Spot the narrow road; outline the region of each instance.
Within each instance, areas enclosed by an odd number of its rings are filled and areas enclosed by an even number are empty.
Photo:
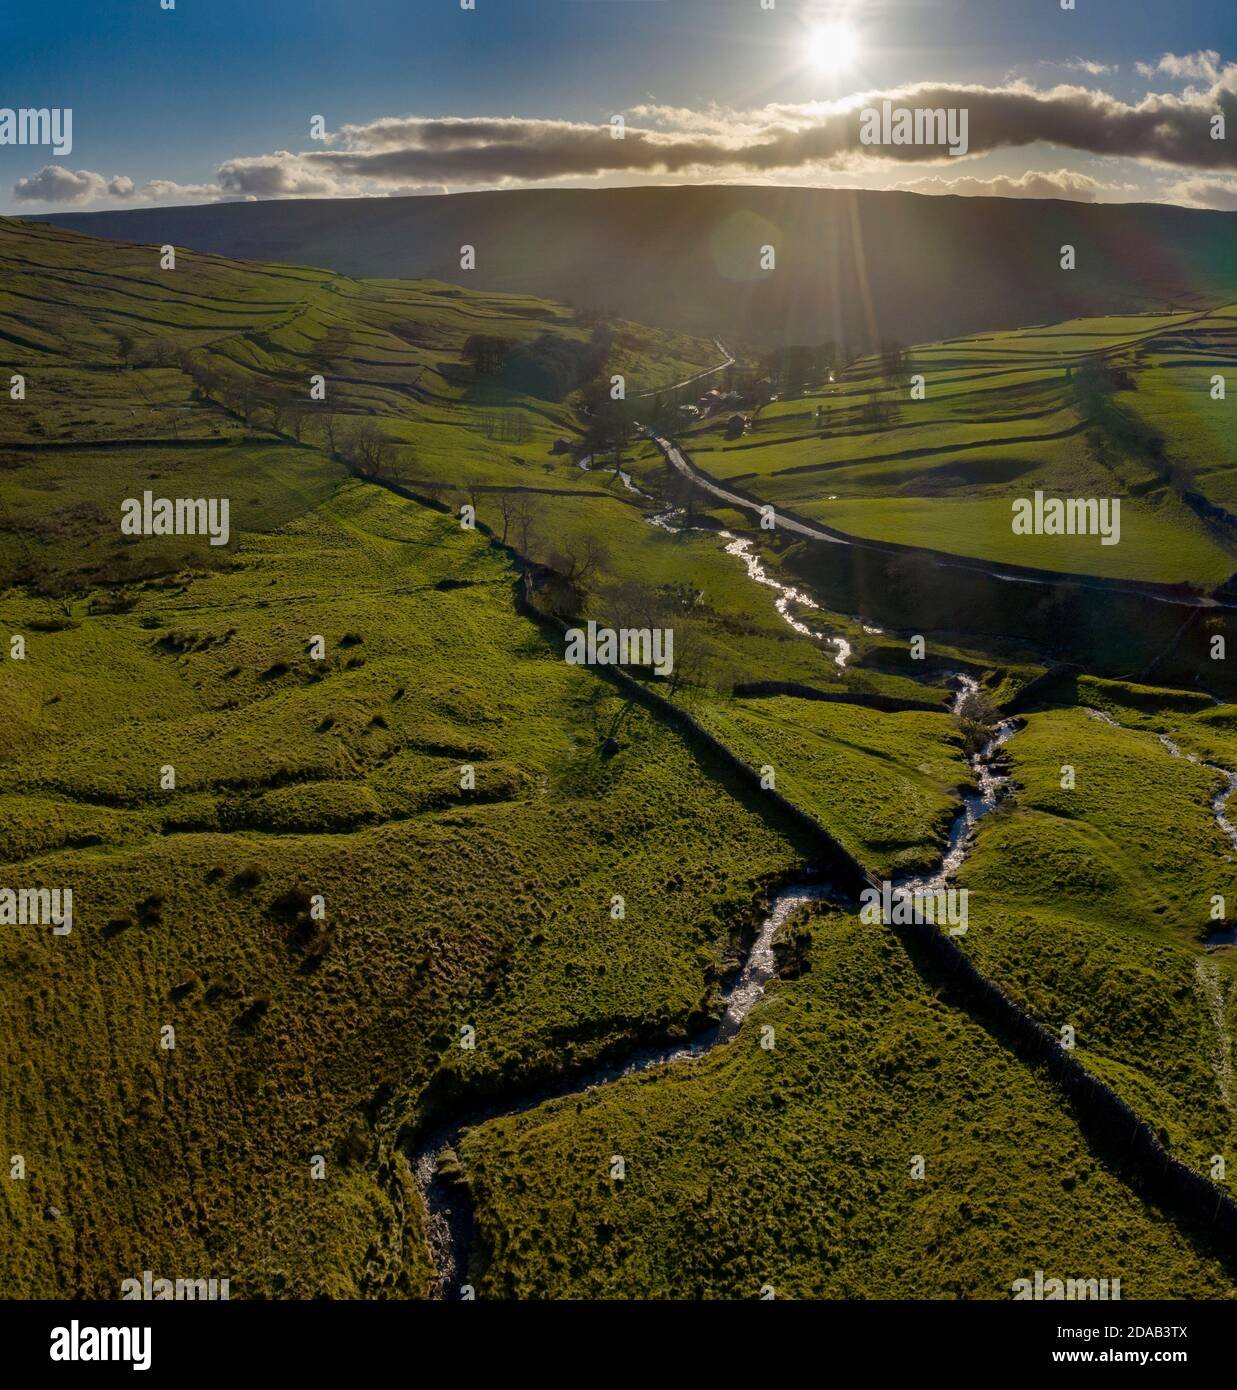
[[[966,560],[962,555],[952,559],[916,547],[851,536],[794,520],[775,508],[776,528],[827,543],[856,546],[893,554],[918,554],[935,557],[935,564],[984,575],[1002,583],[1021,583],[1051,587],[1069,584],[1148,599],[1178,607],[1211,609],[1237,606],[1206,595],[1155,592],[1138,583],[1068,572],[1057,573],[1004,569]],[[679,472],[699,488],[734,506],[759,516],[766,505],[728,490],[697,470],[677,445],[646,428],[645,433]]]
[[[676,390],[725,370],[734,364],[736,359],[730,354],[719,338],[714,338],[713,342],[726,359],[718,365],[701,371],[677,383],[633,394],[632,399],[645,399]]]
[[[679,448],[668,440],[647,430],[648,435],[675,468],[695,485],[732,505],[760,514],[764,505],[725,489],[698,472],[688,461]],[[848,538],[775,514],[777,527],[820,540],[843,545],[852,543]]]

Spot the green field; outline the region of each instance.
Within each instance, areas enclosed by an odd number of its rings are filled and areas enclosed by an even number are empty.
[[[1233,951],[1203,952],[1201,943],[1212,928],[1212,895],[1237,903],[1237,860],[1232,842],[1216,823],[1211,801],[1225,779],[1214,769],[1168,753],[1156,731],[1228,769],[1237,767],[1232,706],[1210,707],[1200,698],[1106,682],[1079,682],[1078,701],[1121,722],[1116,728],[1076,707],[1034,713],[1008,746],[1017,793],[1009,809],[981,824],[978,845],[959,881],[973,893],[966,949],[1049,1029],[1074,1026],[1079,1056],[1164,1132],[1174,1152],[1202,1171],[1237,1138],[1237,1112],[1230,1078],[1232,1037],[1237,1015]],[[1065,767],[1073,768],[1074,787],[1061,787]]]
[[[0,855],[4,885],[73,887],[73,932],[26,924],[0,928],[0,1140],[27,1172],[4,1183],[0,1273],[11,1297],[110,1296],[144,1269],[230,1278],[233,1297],[426,1297],[436,1277],[409,1155],[426,1129],[482,1100],[520,1095],[642,1046],[686,1039],[711,1020],[768,900],[819,848],[712,746],[599,672],[567,665],[554,617],[674,628],[677,672],[657,687],[748,768],[774,767],[777,789],[877,876],[932,867],[972,779],[946,676],[968,671],[999,701],[1046,669],[1052,652],[969,643],[963,613],[920,668],[900,635],[823,605],[782,615],[716,530],[751,528],[750,516],[685,496],[657,451],[633,438],[622,461],[646,496],[600,466],[583,471],[589,389],[619,372],[645,397],[718,362],[713,343],[528,298],[179,253],[175,271],[160,270],[157,248],[104,243],[28,223],[0,222],[0,367],[26,384],[0,411]],[[479,1229],[472,1272],[484,1296],[777,1297],[1000,1297],[1034,1269],[1122,1277],[1126,1297],[1230,1295],[1233,1271],[1204,1240],[1150,1205],[1092,1146],[1050,1079],[1007,1050],[897,937],[830,905],[791,925],[778,945],[783,971],[733,1042],[704,1056],[473,1126],[457,1149]],[[975,894],[967,951],[1039,1020],[1077,1024],[1079,1054],[1200,1170],[1232,1141],[1233,952],[1203,946],[1210,897],[1237,899],[1235,858],[1209,803],[1237,758],[1232,709],[1204,695],[1086,678],[1032,711],[1008,748],[1015,792],[982,826],[962,880]],[[938,375],[921,425],[845,432],[872,365],[854,364],[828,398],[833,446],[854,450],[836,478],[801,438],[814,399],[771,402],[743,451],[686,431],[697,464],[798,510],[928,528],[913,544],[980,554],[1014,471],[918,493],[887,453],[1067,427],[1061,364],[1109,346],[1164,374],[1210,324],[1178,317],[1076,324],[914,350]],[[1120,559],[1139,579],[1224,577],[1228,542],[1154,468],[1080,432],[1032,454],[1043,477],[1149,484],[1128,512]],[[144,493],[229,499],[231,539],[123,534],[121,503]],[[749,532],[772,579],[792,584],[798,544]],[[1002,554],[991,557],[1061,568],[1049,546]],[[502,339],[501,367],[482,367],[478,338]],[[621,1191],[606,1176],[613,1154],[629,1162]],[[681,530],[648,524],[673,503]]]
[[[750,431],[729,442],[713,423],[690,428],[683,441],[697,467],[712,478],[736,483],[760,499],[851,536],[958,554],[999,563],[1127,580],[1219,585],[1237,569],[1237,522],[1222,510],[1232,500],[1237,438],[1231,399],[1212,399],[1213,376],[1234,376],[1237,319],[1230,310],[1169,316],[1133,315],[1074,322],[910,347],[902,364],[887,370],[878,357],[857,360],[831,382],[794,388],[753,413]],[[1049,496],[1120,498],[1122,527],[1119,544],[1102,545],[1096,536],[1015,535],[1011,503],[1038,490]],[[1098,390],[1087,386],[1096,373],[1108,375]],[[912,395],[914,377],[922,377],[922,400]]]
[[[884,931],[834,915],[812,917],[809,972],[776,988],[735,1043],[702,1061],[639,1077],[475,1130],[462,1149],[477,1190],[487,1263],[478,1291],[482,1296],[755,1299],[771,1288],[776,1298],[1008,1298],[1013,1280],[1039,1268],[1094,1271],[1122,1277],[1122,1297],[1213,1297],[1226,1287],[1226,1277],[1162,1222],[1148,1217],[1094,1160],[1048,1087],[1003,1054],[986,1033],[939,999]],[[621,1185],[608,1177],[615,1153],[627,1161]],[[760,1048],[760,1027],[774,1028],[774,1047]],[[923,1178],[911,1177],[914,1157],[923,1158]]]
[[[457,1071],[447,1049],[465,1022],[482,1039],[461,1084],[505,1083],[615,1042],[674,1029],[698,1011],[763,883],[796,862],[793,847],[700,770],[674,737],[635,711],[623,720],[624,753],[603,762],[597,749],[621,708],[603,681],[564,664],[535,627],[513,615],[508,567],[449,520],[350,481],[275,534],[246,536],[236,571],[192,578],[171,598],[151,584],[126,614],[86,615],[66,629],[33,634],[25,668],[6,662],[0,689],[10,736],[2,770],[6,882],[72,885],[76,920],[66,939],[34,926],[5,931],[0,969],[6,1075],[0,1134],[29,1167],[26,1183],[7,1183],[3,1265],[11,1294],[115,1296],[120,1279],[152,1266],[230,1271],[235,1295],[421,1293],[427,1278],[416,1204],[393,1136],[432,1077]],[[327,635],[328,658],[314,665],[303,646],[313,632]],[[5,623],[19,627],[35,607],[9,599]],[[618,937],[608,911],[614,891],[629,903]],[[310,895],[326,897],[325,923],[306,919]],[[328,1180],[309,1180],[312,1154],[326,1156]],[[176,766],[176,790],[158,790],[162,765]],[[476,767],[475,792],[460,792],[462,765]],[[163,1024],[176,1027],[175,1051],[160,1051]]]

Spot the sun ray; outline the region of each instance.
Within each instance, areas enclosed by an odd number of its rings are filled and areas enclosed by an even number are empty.
[[[807,43],[808,62],[816,71],[827,73],[839,73],[851,68],[859,57],[860,47],[859,38],[853,26],[844,20],[835,20],[820,25],[810,31]]]

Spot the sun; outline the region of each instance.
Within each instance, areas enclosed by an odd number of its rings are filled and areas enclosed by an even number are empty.
[[[859,54],[859,40],[854,28],[844,21],[831,21],[812,30],[808,38],[808,60],[817,71],[829,73],[839,73],[853,66]]]

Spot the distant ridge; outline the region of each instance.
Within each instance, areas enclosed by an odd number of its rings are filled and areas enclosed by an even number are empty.
[[[1196,307],[1237,299],[1237,215],[1156,204],[1090,204],[1053,200],[942,197],[890,192],[697,185],[584,190],[531,189],[400,198],[269,201],[51,215],[40,219],[95,236],[144,243],[168,243],[239,258],[322,266],[357,277],[431,277],[487,289],[535,294],[686,331],[725,335],[750,343],[839,341],[864,349],[887,337],[910,343],[1085,315]],[[476,271],[461,272],[459,247],[476,246]],[[1060,269],[1061,246],[1076,246],[1078,269]],[[774,247],[775,270],[760,270],[761,247]]]

